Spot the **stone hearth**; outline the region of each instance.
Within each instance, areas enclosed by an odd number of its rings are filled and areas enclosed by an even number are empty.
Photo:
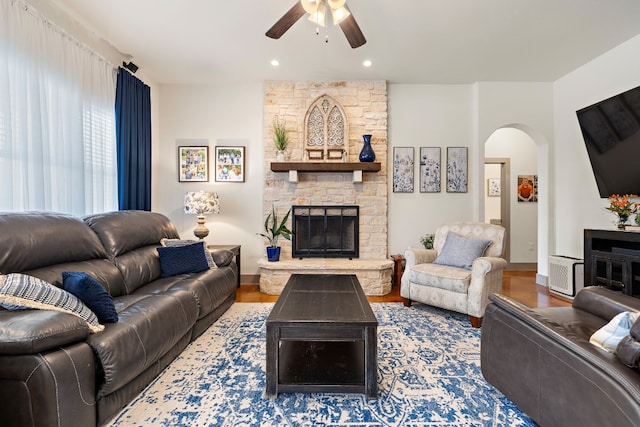
[[[269,262],[265,259],[258,260],[258,265],[260,269],[260,292],[272,295],[280,295],[291,274],[356,274],[361,285],[366,295],[384,295],[390,293],[392,285],[393,261],[389,260],[340,259],[332,258],[310,258],[299,260],[300,259],[281,260],[277,262]]]

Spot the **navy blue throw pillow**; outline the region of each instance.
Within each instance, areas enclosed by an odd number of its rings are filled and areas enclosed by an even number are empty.
[[[114,323],[118,322],[118,317],[112,297],[98,281],[88,274],[83,272],[62,272],[64,290],[76,296],[90,309],[95,313],[100,323]]]
[[[159,256],[162,273],[162,277],[168,277],[181,274],[201,272],[210,269],[200,243],[195,243],[190,245],[167,247],[158,247],[157,249]]]

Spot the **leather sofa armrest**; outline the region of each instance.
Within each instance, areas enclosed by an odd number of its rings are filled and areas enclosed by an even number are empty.
[[[85,340],[89,334],[89,330],[85,321],[74,315],[48,310],[24,310],[10,311],[0,309],[0,354],[9,355],[21,355],[36,354],[48,350],[68,345]]]
[[[209,249],[215,264],[219,267],[223,267],[227,266],[234,260],[235,256],[233,252],[225,249]]]
[[[618,314],[625,311],[635,311],[640,312],[640,299],[611,290],[603,287],[595,286],[588,286],[581,290],[576,296],[572,304],[573,308],[579,309],[595,315],[607,321],[609,321]]]

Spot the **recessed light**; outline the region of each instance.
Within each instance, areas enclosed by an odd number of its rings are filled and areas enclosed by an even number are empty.
[[[279,66],[279,61],[275,59],[274,59],[272,60],[271,60],[270,64],[275,67]]]
[[[371,67],[372,65],[372,61],[370,60],[366,60],[363,62],[363,66],[366,67]]]

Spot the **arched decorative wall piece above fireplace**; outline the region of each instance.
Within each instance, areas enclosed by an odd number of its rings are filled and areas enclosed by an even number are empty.
[[[306,112],[304,124],[304,139],[305,143],[306,159],[310,161],[348,161],[349,149],[349,129],[347,116],[341,104],[335,99],[328,95],[324,94],[316,99],[310,106]]]

